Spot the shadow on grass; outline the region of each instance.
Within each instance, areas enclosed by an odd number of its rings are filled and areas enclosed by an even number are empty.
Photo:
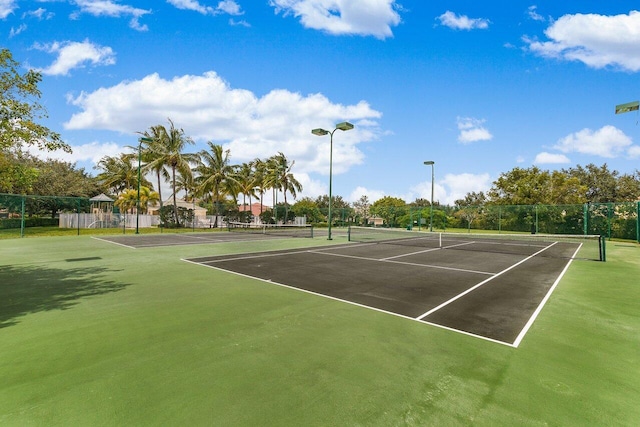
[[[0,271],[0,328],[12,326],[18,323],[18,318],[27,314],[53,310],[64,310],[70,308],[79,303],[82,298],[119,291],[125,288],[129,285],[106,279],[112,270],[102,267],[89,267],[83,268],[61,269],[39,266],[4,266]]]

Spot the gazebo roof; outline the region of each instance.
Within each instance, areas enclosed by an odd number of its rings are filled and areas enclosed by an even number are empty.
[[[103,193],[101,193],[101,194],[90,199],[91,202],[113,202],[115,201]]]

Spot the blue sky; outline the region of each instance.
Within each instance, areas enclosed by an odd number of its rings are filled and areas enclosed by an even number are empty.
[[[295,162],[293,172],[305,187],[299,197],[328,194],[330,138],[311,135],[311,129],[321,127],[332,130],[337,122],[350,121],[356,129],[333,134],[333,193],[353,202],[365,194],[372,201],[387,195],[411,200],[431,197],[431,168],[422,164],[426,159],[435,161],[435,199],[447,204],[471,191],[486,191],[500,174],[516,167],[536,166],[552,170],[593,163],[631,174],[640,168],[640,130],[637,112],[614,115],[614,106],[640,99],[640,4],[630,1],[522,1],[321,0],[0,0],[0,37],[20,64],[43,72],[42,101],[50,113],[45,125],[62,134],[75,153],[43,153],[39,155],[72,161],[94,174],[93,166],[103,155],[115,155],[138,143],[136,133],[171,119],[197,142],[190,151],[199,151],[209,140],[229,148],[234,164],[282,153]]]

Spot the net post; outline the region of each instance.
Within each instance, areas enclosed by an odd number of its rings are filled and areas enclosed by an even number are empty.
[[[599,236],[600,244],[600,257],[602,262],[606,262],[606,239],[604,238],[605,237],[601,235]]]
[[[353,226],[349,225],[347,233],[347,240],[350,241],[351,241],[351,227]]]

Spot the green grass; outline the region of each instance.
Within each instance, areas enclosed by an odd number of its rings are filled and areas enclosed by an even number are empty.
[[[505,425],[534,426],[635,425],[640,417],[640,320],[638,314],[640,263],[640,248],[637,244],[613,243],[608,246],[608,263],[575,261],[518,349],[515,349],[427,325],[184,262],[179,258],[248,251],[246,242],[131,250],[83,236],[0,240],[0,425],[115,425],[385,425]],[[284,249],[305,245],[325,245],[326,239],[294,239],[251,243],[254,250]]]

